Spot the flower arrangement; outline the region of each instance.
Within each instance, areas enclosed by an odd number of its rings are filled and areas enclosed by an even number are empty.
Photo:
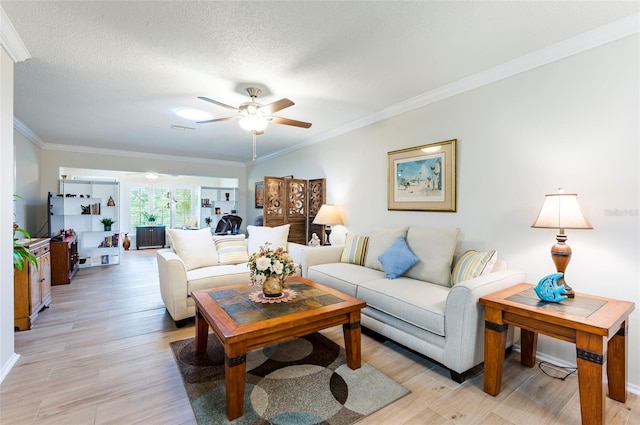
[[[283,281],[287,277],[293,274],[295,270],[295,265],[292,259],[284,248],[279,247],[274,250],[269,247],[270,243],[267,243],[263,246],[261,246],[259,251],[251,255],[248,264],[250,271],[250,276],[252,284],[262,284],[268,277],[277,276]]]

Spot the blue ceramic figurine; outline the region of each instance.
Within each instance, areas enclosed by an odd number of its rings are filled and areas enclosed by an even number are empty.
[[[566,300],[567,296],[561,295],[567,292],[564,285],[557,286],[557,282],[563,275],[563,273],[555,273],[544,277],[540,280],[534,290],[537,295],[541,300],[549,302],[560,302]]]

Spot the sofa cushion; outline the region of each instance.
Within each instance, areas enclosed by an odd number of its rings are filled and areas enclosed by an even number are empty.
[[[413,253],[421,260],[406,272],[406,276],[419,280],[449,287],[451,283],[451,267],[459,233],[459,229],[455,228],[438,228],[412,227],[408,229],[406,240]]]
[[[242,283],[249,283],[249,269],[246,263],[233,265],[220,265],[207,267],[203,267],[196,269],[187,272],[187,295],[190,296],[191,292],[196,290],[212,288]]]
[[[276,250],[279,246],[287,250],[287,244],[290,224],[285,224],[285,225],[274,227],[255,226],[251,225],[247,226],[247,230],[249,235],[248,242],[248,255],[250,256],[259,251],[261,246],[263,246],[267,243],[271,243],[270,248]]]
[[[202,267],[213,266],[218,264],[218,258],[214,242],[212,238],[210,227],[197,230],[169,229],[167,230],[173,248],[177,255],[183,260],[187,271]]]
[[[219,264],[234,264],[245,263],[249,260],[245,235],[241,234],[236,235],[222,236],[214,236],[213,238],[218,256]]]
[[[403,236],[398,236],[387,250],[377,258],[383,266],[385,273],[388,279],[395,279],[403,274],[419,260],[414,254],[408,246]]]
[[[441,336],[445,336],[445,313],[446,301],[450,288],[423,282],[403,276],[392,282],[387,279],[370,280],[361,283],[358,287],[356,296],[366,302],[368,306],[374,308],[420,328]]]
[[[394,241],[399,236],[405,237],[407,233],[407,227],[401,227],[397,228],[378,228],[374,229],[369,237],[369,242],[365,262],[366,267],[382,271],[384,271],[384,269],[378,258]]]
[[[497,259],[497,254],[495,250],[485,252],[481,252],[471,249],[466,251],[463,255],[458,258],[452,272],[451,279],[451,284],[452,286],[460,282],[472,279],[479,276],[487,274],[491,272]]]
[[[356,296],[357,285],[368,280],[375,280],[384,279],[385,276],[383,272],[361,266],[348,263],[343,263],[330,263],[315,265],[308,268],[308,276],[309,279],[331,287],[348,295]]]
[[[350,263],[360,265],[364,265],[366,257],[369,237],[347,233],[345,243],[341,258],[341,262],[346,263]]]

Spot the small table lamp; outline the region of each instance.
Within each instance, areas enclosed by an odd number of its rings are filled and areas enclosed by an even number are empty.
[[[314,224],[324,225],[326,235],[325,246],[330,246],[331,244],[329,238],[331,233],[331,229],[330,225],[339,225],[343,224],[341,215],[336,207],[332,205],[327,204],[323,204],[318,212],[318,213],[313,221]]]
[[[558,272],[564,275],[557,282],[557,286],[564,285],[566,290],[565,295],[570,298],[576,297],[574,291],[566,282],[564,278],[565,271],[570,261],[572,253],[571,248],[565,243],[567,238],[564,232],[565,229],[593,229],[592,225],[582,211],[577,200],[577,194],[565,194],[560,187],[557,194],[549,194],[545,195],[545,200],[537,218],[531,226],[535,228],[557,228],[559,231],[556,236],[557,243],[552,246],[551,251],[552,258]]]

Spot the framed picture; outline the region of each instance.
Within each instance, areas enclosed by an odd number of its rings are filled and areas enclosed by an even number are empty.
[[[456,139],[389,152],[388,153],[388,210],[438,211],[445,212],[456,212]]]
[[[263,208],[264,206],[264,182],[262,181],[260,182],[256,182],[255,185],[255,208]]]

